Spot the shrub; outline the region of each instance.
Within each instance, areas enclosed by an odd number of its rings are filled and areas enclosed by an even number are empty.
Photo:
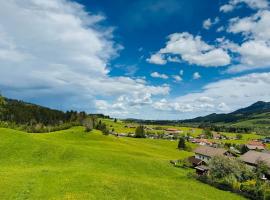
[[[138,138],[145,138],[145,135],[144,126],[141,125],[137,127],[135,131],[135,137]]]

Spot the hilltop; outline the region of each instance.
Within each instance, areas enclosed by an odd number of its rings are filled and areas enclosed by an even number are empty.
[[[113,136],[106,136],[95,130],[87,134],[82,127],[75,127],[68,130],[60,131],[48,134],[31,134],[15,130],[0,128],[0,174],[1,178],[0,185],[0,199],[141,199],[183,199],[187,200],[196,199],[201,200],[206,199],[213,200],[218,198],[236,200],[244,198],[226,191],[222,191],[208,185],[199,182],[194,179],[187,176],[190,170],[172,167],[169,163],[169,159],[184,158],[192,154],[185,151],[180,151],[176,149],[177,143],[172,141],[128,138],[121,138]]]
[[[180,122],[187,123],[210,123],[222,125],[222,124],[226,125],[237,126],[254,127],[265,128],[269,128],[270,126],[270,102],[267,102],[259,101],[245,108],[243,108],[227,114],[218,114],[214,113],[203,117],[199,117],[192,119],[187,120],[183,120]]]

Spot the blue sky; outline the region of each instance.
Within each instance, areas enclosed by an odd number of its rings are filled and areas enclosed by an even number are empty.
[[[116,0],[112,2],[104,0],[24,0],[0,1],[0,90],[3,95],[63,110],[74,109],[94,113],[98,112],[122,118],[167,119],[184,119],[214,113],[229,112],[260,100],[270,101],[270,17],[269,0],[222,0],[218,1],[208,0],[137,0],[132,1]]]

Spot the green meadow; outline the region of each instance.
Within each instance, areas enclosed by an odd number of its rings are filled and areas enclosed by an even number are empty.
[[[61,199],[118,199],[174,199],[191,200],[195,199],[208,200],[225,199],[236,200],[244,198],[232,193],[223,191],[199,182],[187,176],[190,170],[172,167],[169,162],[170,159],[179,159],[191,155],[191,153],[180,151],[176,149],[176,142],[161,140],[140,139],[128,138],[120,138],[113,136],[104,136],[98,131],[93,131],[89,133],[85,133],[83,127],[75,127],[68,130],[44,134],[31,134],[14,130],[1,128],[0,133],[0,199],[6,200],[23,199],[50,199],[54,200]]]

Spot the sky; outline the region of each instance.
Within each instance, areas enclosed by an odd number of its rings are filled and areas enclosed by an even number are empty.
[[[227,113],[259,101],[270,101],[270,2],[266,0],[148,0],[45,0],[0,0],[0,90],[2,95],[62,110],[75,110],[107,114],[113,117],[122,118],[153,119],[185,119],[215,113]]]

